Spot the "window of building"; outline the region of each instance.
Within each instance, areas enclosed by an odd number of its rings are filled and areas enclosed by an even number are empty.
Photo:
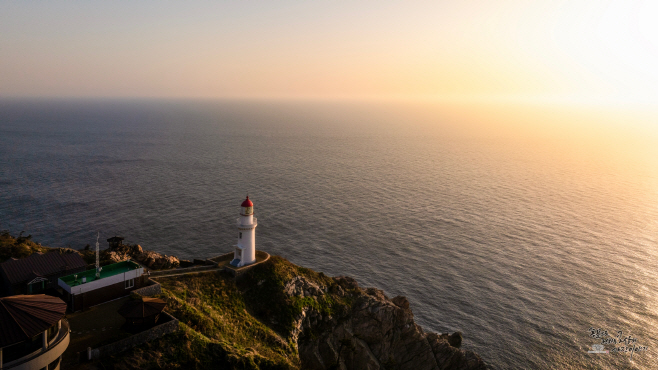
[[[243,238],[242,237],[242,233],[240,231],[239,233],[239,239]]]
[[[134,287],[134,279],[128,279],[130,280],[125,280],[125,289],[128,289]]]

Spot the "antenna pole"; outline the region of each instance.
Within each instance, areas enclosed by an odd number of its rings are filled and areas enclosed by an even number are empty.
[[[100,277],[99,255],[99,232],[97,233],[96,250],[95,248],[96,256],[96,278],[99,279]]]

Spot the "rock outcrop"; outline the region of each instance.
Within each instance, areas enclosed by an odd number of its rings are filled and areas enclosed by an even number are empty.
[[[143,250],[141,246],[136,244],[132,245],[126,244],[120,244],[116,247],[106,250],[107,255],[106,258],[113,262],[118,262],[133,259],[150,269],[157,270],[174,268],[180,266],[180,260],[174,256],[163,255],[156,252]]]
[[[335,296],[348,298],[352,304],[329,314],[322,312],[312,306],[305,307],[297,319],[297,323],[292,335],[293,341],[297,343],[302,369],[314,370],[341,369],[367,370],[390,369],[402,370],[449,369],[465,370],[486,369],[484,362],[475,353],[459,349],[462,339],[461,333],[447,334],[426,333],[415,321],[408,301],[403,295],[390,299],[380,290],[375,288],[361,289],[353,278],[345,277],[333,278],[336,284],[329,287],[321,285],[302,276],[297,276],[285,285],[284,293],[293,298],[311,298],[317,301],[323,301],[328,293]]]

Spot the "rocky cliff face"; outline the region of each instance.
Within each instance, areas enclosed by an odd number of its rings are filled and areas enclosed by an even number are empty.
[[[415,322],[407,299],[401,296],[390,299],[376,288],[362,289],[353,279],[346,277],[333,278],[293,264],[278,256],[272,256],[269,260],[251,268],[237,278],[230,274],[222,272],[179,276],[158,279],[162,286],[162,297],[168,301],[167,311],[180,320],[180,331],[142,345],[103,362],[103,367],[119,369],[160,369],[164,368],[197,369],[215,368],[249,370],[385,370],[429,370],[440,369],[477,370],[486,369],[485,364],[474,352],[459,349],[462,334],[441,335],[425,332]]]
[[[367,370],[390,369],[407,369],[411,370],[432,369],[486,369],[485,364],[475,353],[458,349],[461,344],[461,334],[445,335],[424,332],[422,328],[414,322],[413,314],[405,297],[400,296],[390,299],[380,290],[374,288],[360,289],[355,281],[348,277],[339,277],[334,279],[338,284],[332,289],[334,294],[344,297],[348,295],[353,301],[351,307],[334,315],[324,315],[312,307],[303,312],[298,321],[298,344],[299,354],[303,369],[315,370],[336,369],[360,369]],[[329,289],[302,278],[298,277],[289,283],[286,290],[288,294],[304,297],[319,297]]]
[[[177,257],[165,255],[152,251],[143,250],[141,246],[136,244],[132,245],[127,245],[121,244],[118,246],[101,252],[101,258],[113,262],[119,262],[131,259],[135,260],[146,267],[155,270],[168,269],[180,266],[180,261]]]
[[[390,299],[380,290],[375,288],[361,289],[353,278],[345,277],[332,278],[298,267],[296,271],[289,271],[288,276],[279,270],[272,275],[285,276],[281,282],[283,297],[279,298],[280,304],[293,308],[293,319],[291,325],[285,326],[289,340],[297,346],[302,369],[315,370],[341,369],[346,370],[376,370],[381,369],[400,370],[451,369],[464,370],[487,369],[479,356],[472,352],[459,349],[462,339],[461,333],[445,334],[427,333],[416,323],[408,301],[403,295]],[[276,312],[266,308],[262,311],[269,322],[279,322]],[[284,264],[276,258],[270,263],[279,268]],[[268,269],[267,265],[253,269]],[[264,286],[267,279],[258,281]]]

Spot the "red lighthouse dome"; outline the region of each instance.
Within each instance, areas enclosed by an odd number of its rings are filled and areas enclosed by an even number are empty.
[[[245,200],[242,202],[241,207],[253,207],[253,203],[250,201],[248,195]]]

